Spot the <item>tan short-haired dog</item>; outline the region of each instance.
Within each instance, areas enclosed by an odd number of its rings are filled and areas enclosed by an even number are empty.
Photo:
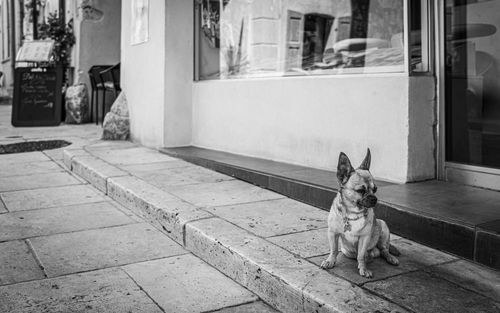
[[[369,171],[371,160],[370,150],[368,149],[365,159],[357,169],[353,168],[349,159],[345,153],[340,153],[337,171],[337,177],[339,181],[340,189],[331,207],[328,219],[328,235],[330,246],[330,253],[327,259],[321,263],[321,267],[326,269],[334,267],[338,253],[338,244],[339,240],[342,253],[349,258],[357,258],[359,273],[362,277],[372,278],[372,272],[367,269],[366,262],[381,255],[389,264],[398,265],[400,261],[393,255],[399,255],[397,249],[390,244],[390,232],[385,222],[379,219],[375,219],[374,208],[377,202],[376,192],[377,187],[373,178]]]

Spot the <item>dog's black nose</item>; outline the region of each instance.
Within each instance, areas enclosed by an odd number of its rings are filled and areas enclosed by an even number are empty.
[[[377,197],[373,195],[367,195],[367,196],[360,200],[360,205],[366,208],[370,208],[375,206],[377,203]]]

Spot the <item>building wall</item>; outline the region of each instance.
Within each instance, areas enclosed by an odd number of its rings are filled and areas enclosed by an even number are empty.
[[[336,169],[339,153],[343,151],[349,155],[354,164],[359,165],[368,147],[373,151],[372,171],[375,176],[397,182],[435,178],[434,148],[434,114],[435,106],[433,77],[410,77],[406,74],[373,74],[322,76],[201,81],[193,83],[193,26],[192,2],[171,0],[164,2],[150,1],[150,39],[147,43],[130,46],[130,0],[122,2],[122,82],[131,112],[131,130],[133,140],[152,147],[190,145],[325,169]]]
[[[124,0],[122,4],[122,11],[121,62],[121,81],[122,89],[126,96],[129,107],[131,119],[131,134],[132,140],[151,147],[160,147],[164,145],[163,132],[164,132],[165,92],[166,81],[165,76],[166,53],[167,49],[165,45],[166,33],[166,5],[164,1],[149,1],[149,41],[136,45],[131,45],[131,0]]]
[[[372,152],[372,173],[378,177],[397,182],[433,178],[435,169],[434,158],[433,114],[434,110],[432,78],[410,78],[402,74],[386,75],[355,75],[277,78],[248,80],[210,81],[195,83],[193,90],[193,145],[223,151],[331,170],[336,169],[339,152],[344,151],[356,165],[361,161],[368,146]],[[423,79],[426,88],[419,88],[417,93],[409,89],[419,84],[410,82],[415,79]],[[417,156],[411,156],[415,151],[419,151]]]

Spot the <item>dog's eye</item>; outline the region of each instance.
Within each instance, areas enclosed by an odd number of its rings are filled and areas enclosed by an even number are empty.
[[[363,188],[357,189],[355,191],[360,194],[364,194],[366,192],[366,188],[365,187],[361,187]]]

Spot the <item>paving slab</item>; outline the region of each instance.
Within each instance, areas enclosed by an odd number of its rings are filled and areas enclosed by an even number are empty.
[[[41,152],[37,151],[33,152],[18,153],[10,154],[1,154],[0,157],[0,164],[6,165],[9,164],[9,166],[20,166],[19,163],[37,162],[50,161],[50,159],[46,155]]]
[[[131,174],[138,176],[146,174],[155,172],[159,170],[184,167],[193,166],[192,164],[185,161],[179,160],[173,160],[175,161],[170,161],[150,163],[141,164],[121,165],[117,166],[125,171],[129,172]]]
[[[202,167],[190,165],[192,166],[177,167],[165,169],[159,169],[149,172],[136,172],[135,175],[148,182],[160,188],[168,189],[169,186],[185,185],[205,183],[214,183],[231,180],[235,179],[231,177]]]
[[[395,302],[407,307],[416,312],[448,312],[452,313],[461,312],[500,312],[500,303],[494,301],[486,297],[470,291],[443,279],[425,272],[418,271],[375,282],[371,282],[364,285],[364,287]]]
[[[199,312],[210,311],[257,300],[256,296],[192,254],[179,256],[125,266],[124,268],[134,280],[166,312]]]
[[[65,172],[57,172],[53,173],[47,173],[27,175],[17,176],[4,177],[0,177],[0,192],[24,190],[53,187],[74,185],[81,184],[81,182],[73,176]]]
[[[93,150],[92,153],[93,155],[102,159],[105,161],[114,165],[139,164],[159,162],[173,161],[177,159],[162,154],[155,150],[142,147],[135,147],[137,148],[121,149],[113,149],[115,150],[101,149]]]
[[[111,177],[125,176],[129,175],[128,173],[102,160],[92,156],[75,156],[71,162],[71,168],[74,173],[84,179],[98,189],[107,194],[107,179]]]
[[[471,290],[488,297],[499,302],[500,296],[500,272],[479,265],[465,260],[458,260],[458,261],[436,266],[429,269],[434,274],[444,278],[447,280],[459,285],[466,289]]]
[[[120,177],[110,178],[108,184],[108,195],[115,200],[147,221],[154,225],[160,230],[179,243],[184,244],[184,240],[185,224],[195,220],[212,217],[212,214],[203,210],[168,193],[135,177],[130,176],[128,177]]]
[[[355,301],[360,307],[359,311],[363,311],[390,308],[400,308],[395,305],[373,295],[341,278],[333,275],[277,246],[234,225],[218,218],[212,218],[186,224],[186,247],[204,260],[258,295],[266,302],[284,312],[313,312],[317,309],[322,312],[343,312],[348,307],[345,303]],[[320,293],[320,288],[316,289],[314,281],[318,280],[319,276],[324,288],[337,288],[339,292],[332,294]],[[301,291],[308,285],[312,286],[306,297]],[[308,307],[314,309],[304,309],[305,299],[308,299]],[[319,309],[323,307],[329,309]]]
[[[61,172],[65,170],[59,166],[59,165],[51,161],[41,161],[39,162],[23,163],[22,166],[17,166],[10,163],[5,164],[0,162],[0,177],[18,176],[25,175],[35,174],[50,173]]]
[[[131,176],[125,176],[121,177],[110,177],[107,184],[108,196],[128,208],[132,210],[144,211],[149,206],[162,207],[163,204],[169,202],[178,201],[179,198],[152,185],[138,178]]]
[[[8,212],[0,196],[0,214],[5,213],[7,213]]]
[[[386,186],[380,188],[377,194],[379,198],[388,203],[416,211],[424,212],[429,215],[443,219],[454,221],[459,221],[466,225],[475,225],[491,221],[496,219],[500,219],[500,210],[498,210],[498,204],[500,200],[500,193],[489,190],[447,182],[433,181],[429,182]]]
[[[172,193],[180,198],[197,206],[206,207],[211,207],[229,205],[261,201],[267,200],[284,198],[284,196],[241,181],[232,180],[215,183],[210,183],[190,185],[180,186],[172,186],[168,188],[168,192]]]
[[[84,147],[88,151],[103,149],[113,150],[115,149],[119,149],[136,148],[140,146],[130,141],[114,140],[97,140],[92,143]]]
[[[317,256],[322,256],[329,253],[329,245],[327,235],[327,227],[318,229],[272,237],[268,237],[267,240],[303,258],[309,258]]]
[[[456,257],[405,239],[398,239],[391,242],[402,254],[397,258],[401,263],[397,266],[389,265],[383,258],[377,258],[368,264],[368,268],[373,272],[373,278],[369,279],[360,276],[357,267],[357,260],[348,258],[341,253],[338,256],[336,265],[334,268],[327,270],[328,272],[344,278],[356,284],[361,285],[365,283],[407,273],[428,267],[428,266],[440,264],[452,261],[457,259]],[[310,258],[309,260],[318,266],[326,259],[327,255]]]
[[[240,305],[239,305],[232,307],[224,308],[220,310],[212,311],[212,313],[278,313],[278,311],[277,311],[268,305],[261,301],[256,301],[251,303]]]
[[[100,202],[107,200],[103,195],[87,185],[75,185],[71,186],[46,188],[31,190],[17,191],[0,193],[0,197],[10,212],[64,206],[87,203]]]
[[[276,200],[253,202],[251,203],[209,208],[208,210],[214,214],[251,232],[263,237],[267,237],[327,227],[327,220],[328,212],[323,211],[316,208],[291,199],[286,198]]]
[[[72,169],[71,166],[71,162],[74,157],[79,156],[91,156],[91,154],[86,151],[82,149],[76,149],[74,150],[64,150],[63,153],[63,162],[66,168],[70,170]]]
[[[114,227],[40,237],[29,239],[46,271],[48,277],[52,277],[67,274],[144,261],[186,253],[183,248],[150,225],[145,223],[140,223]]]
[[[135,223],[136,221],[126,215],[110,202],[97,202],[99,203],[86,204],[27,211],[22,211],[5,214],[0,215],[0,241],[29,238],[39,236],[43,236],[91,229]]]
[[[121,313],[125,312],[150,313],[159,313],[163,312],[128,276],[123,270],[116,268],[57,278],[41,280],[2,287],[0,287],[0,312],[31,313],[45,312],[56,313],[79,312],[98,312]]]
[[[37,279],[41,279],[45,278],[44,273],[36,261],[30,250],[26,242],[22,241],[12,241],[8,242],[0,242],[0,285],[3,285]],[[0,308],[4,299],[0,295]],[[8,312],[1,309],[0,312]]]

